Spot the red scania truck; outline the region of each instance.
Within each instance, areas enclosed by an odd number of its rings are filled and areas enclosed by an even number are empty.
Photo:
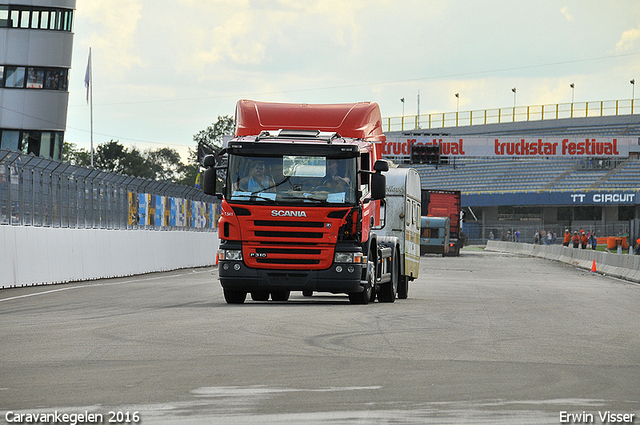
[[[291,291],[302,291],[303,295],[310,296],[315,292],[346,293],[352,304],[366,304],[377,297],[380,302],[392,302],[397,298],[407,298],[408,282],[418,277],[418,267],[407,261],[407,253],[419,252],[419,246],[406,250],[403,238],[385,233],[386,178],[383,172],[389,172],[389,162],[380,159],[380,143],[385,140],[378,104],[370,102],[320,105],[272,103],[241,100],[237,103],[235,135],[216,156],[207,156],[204,161],[203,190],[222,199],[222,213],[218,224],[220,243],[218,255],[220,280],[226,303],[243,304],[248,293],[254,301],[288,301]],[[416,213],[420,213],[418,192]]]

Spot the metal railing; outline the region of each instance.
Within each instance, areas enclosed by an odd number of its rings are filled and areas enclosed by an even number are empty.
[[[215,227],[217,206],[214,197],[203,194],[201,190],[193,187],[106,172],[7,150],[0,150],[0,225],[15,225],[72,228],[128,229],[148,228],[166,230],[183,229],[211,229]],[[182,219],[176,221],[174,215],[181,215]],[[141,209],[141,200],[145,200],[144,210]]]
[[[552,232],[554,236],[551,240],[552,245],[562,244],[565,229],[569,229],[571,234],[576,230],[583,230],[588,233],[594,232],[598,237],[606,237],[620,235],[628,235],[630,231],[630,221],[618,221],[609,223],[582,221],[549,224],[503,223],[496,222],[484,224],[479,222],[472,222],[468,221],[462,226],[469,245],[484,244],[489,240],[499,240],[516,242],[515,235],[517,230],[520,235],[519,242],[548,245],[550,240],[546,237],[548,232]],[[541,236],[544,229],[545,237]]]
[[[507,123],[585,117],[598,117],[634,114],[634,99],[623,100],[578,102],[528,106],[519,106],[469,111],[436,113],[383,118],[383,130],[388,132],[397,131],[440,128],[501,123]]]

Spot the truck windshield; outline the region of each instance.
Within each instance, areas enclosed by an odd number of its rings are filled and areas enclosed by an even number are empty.
[[[226,200],[244,202],[259,202],[285,204],[307,204],[311,203],[326,204],[354,204],[356,200],[356,158],[333,158],[322,156],[285,155],[273,157],[265,157],[230,155],[228,164]]]

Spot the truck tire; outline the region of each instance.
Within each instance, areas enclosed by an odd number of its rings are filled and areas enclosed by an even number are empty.
[[[225,301],[229,304],[242,304],[244,303],[246,298],[247,292],[234,290],[224,289],[223,290]]]
[[[380,285],[377,294],[379,302],[393,303],[395,300],[399,282],[399,273],[400,269],[399,264],[399,255],[397,251],[392,255],[392,260],[391,281],[384,284]]]
[[[348,294],[350,303],[355,304],[365,305],[369,303],[371,299],[373,291],[374,283],[374,273],[375,267],[372,261],[368,261],[367,266],[367,284],[362,292]]]
[[[269,297],[269,292],[267,291],[253,291],[255,292],[251,292],[251,299],[255,301],[268,301]]]
[[[408,293],[409,279],[405,276],[401,276],[399,281],[398,290],[398,299],[407,299],[408,297]]]
[[[272,301],[284,302],[288,301],[290,295],[290,291],[286,290],[282,290],[284,291],[275,291],[271,292],[271,297]]]

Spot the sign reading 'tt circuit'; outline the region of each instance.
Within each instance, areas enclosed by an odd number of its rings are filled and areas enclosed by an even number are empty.
[[[635,201],[636,193],[588,193],[590,194],[582,193],[575,193],[570,195],[573,203],[605,204],[633,204]]]

